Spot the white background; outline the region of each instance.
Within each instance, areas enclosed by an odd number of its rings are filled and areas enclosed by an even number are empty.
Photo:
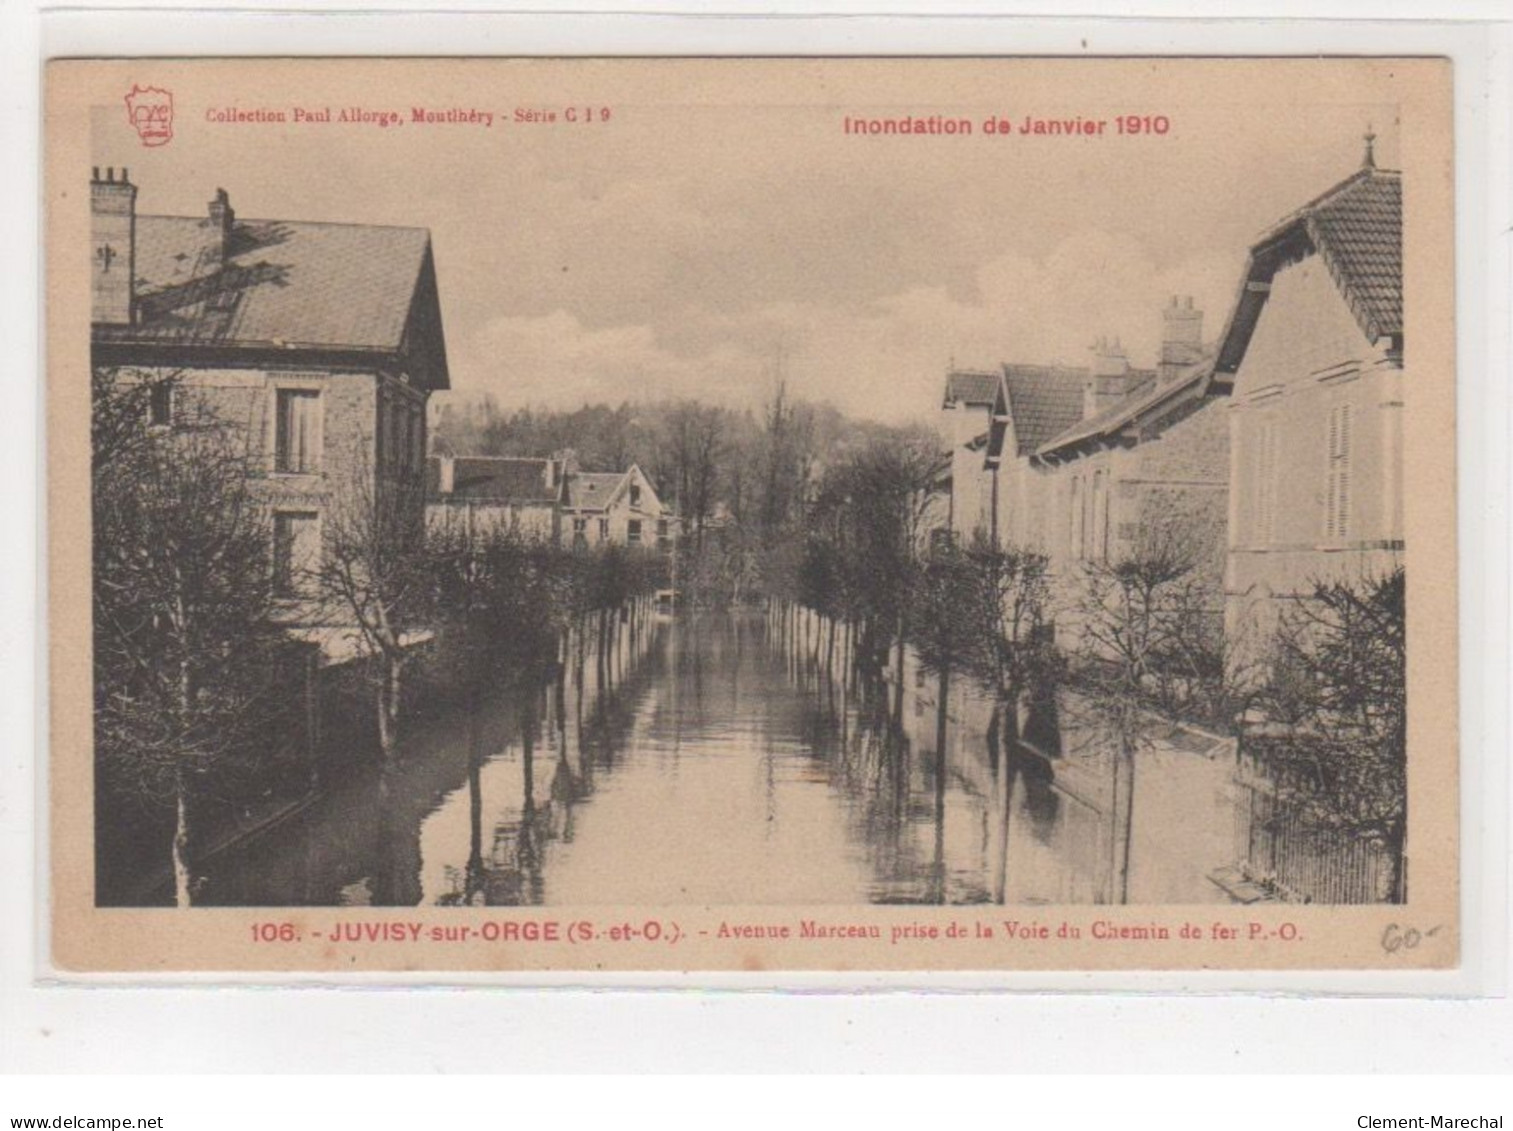
[[[318,16],[308,2],[301,13],[197,15],[127,12],[128,0],[41,19],[35,0],[0,0],[0,152],[0,345],[8,396],[0,421],[0,490],[7,536],[0,540],[0,674],[0,1069],[12,1072],[521,1072],[602,1071],[1365,1072],[1501,1072],[1513,1070],[1513,1004],[1508,999],[1508,400],[1510,27],[1473,22],[1507,15],[1502,3],[1438,4],[1435,24],[1403,21],[1425,11],[1421,3],[1142,4],[1144,15],[1336,17],[1330,21],[1249,23],[1118,19],[1132,4],[1039,2],[1033,10],[1109,17],[1021,22],[962,14],[1029,9],[1029,4],[953,4],[957,16],[864,17],[886,5],[832,3],[830,18],[771,16],[805,10],[798,3],[722,4],[723,16],[653,16],[654,5],[621,2],[610,15],[466,16],[457,0],[447,15]],[[41,845],[35,826],[45,767],[45,586],[38,226],[40,61],[44,54],[497,54],[1359,53],[1446,54],[1456,58],[1461,495],[1462,700],[1468,969],[1434,990],[1495,996],[1399,999],[1295,995],[775,993],[376,989],[59,986],[39,977]],[[1357,1115],[1513,1114],[1508,1079],[1492,1082],[1345,1081],[1328,1090],[1244,1080],[1167,1085],[1142,1094],[1133,1083],[921,1085],[899,1095],[876,1083],[833,1099],[939,1127],[943,1100],[972,1099],[977,1118],[1016,1122],[1049,1103],[1113,1126],[1208,1110],[1235,1128],[1274,1123],[1286,1111],[1304,1127],[1355,1127]],[[233,1086],[119,1083],[0,1082],[0,1128],[14,1115],[92,1114],[185,1112],[165,1126],[265,1126],[274,1111],[313,1113],[297,1092]],[[326,1122],[382,1127],[430,1121],[468,1093],[435,1082],[387,1096],[380,1081],[323,1088]],[[553,1084],[529,1100],[550,1113],[591,1115],[596,1096],[611,1097],[600,1121],[666,1117],[665,1097]],[[740,1099],[727,1089],[704,1094],[702,1124],[747,1123],[778,1095],[760,1088]],[[515,1089],[493,1085],[476,1096],[486,1123],[521,1120]],[[1203,987],[1204,979],[1163,976],[1148,988]],[[1338,21],[1370,13],[1385,18],[1368,25]]]

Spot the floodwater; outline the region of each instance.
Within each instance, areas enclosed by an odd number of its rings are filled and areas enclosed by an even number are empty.
[[[412,727],[395,769],[352,771],[310,807],[272,831],[206,861],[197,902],[226,905],[424,905],[1001,903],[1198,902],[1223,898],[1205,874],[1225,861],[1231,833],[1212,814],[1227,811],[1228,763],[1200,752],[1155,749],[1138,757],[1135,789],[1116,781],[1114,760],[1065,741],[1050,757],[1019,747],[1000,753],[986,735],[987,709],[965,688],[951,689],[942,718],[938,679],[906,666],[901,703],[891,682],[864,691],[839,648],[830,662],[809,631],[794,632],[758,615],[705,614],[658,622],[625,635],[604,663],[569,664],[556,683],[499,696]]]

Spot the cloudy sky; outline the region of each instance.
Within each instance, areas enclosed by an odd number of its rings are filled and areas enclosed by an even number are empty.
[[[494,395],[501,404],[573,407],[585,401],[687,395],[737,405],[760,403],[780,362],[793,391],[858,414],[896,421],[934,414],[946,366],[1081,360],[1094,337],[1118,334],[1136,364],[1152,361],[1164,303],[1172,293],[1195,296],[1210,338],[1222,327],[1249,244],[1262,228],[1358,168],[1366,127],[1375,125],[1379,164],[1396,167],[1397,131],[1388,77],[1355,64],[1213,64],[904,64],[881,65],[661,64],[412,64],[389,71],[250,67],[218,73],[188,65],[140,75],[175,89],[176,137],[167,147],[142,149],[117,106],[95,112],[94,161],[132,167],[142,213],[200,214],[216,187],[224,187],[241,217],[408,224],[432,229],[455,390]],[[296,107],[483,109],[609,107],[609,122],[427,127],[224,125],[205,120],[219,110]],[[1110,122],[1101,138],[845,136],[843,118],[906,115],[1084,117]],[[1112,119],[1120,112],[1166,115],[1172,127],[1166,136],[1118,137]]]

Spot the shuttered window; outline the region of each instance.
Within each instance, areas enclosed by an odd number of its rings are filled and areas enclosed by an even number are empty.
[[[320,391],[301,389],[278,389],[276,405],[276,448],[275,469],[280,472],[299,473],[313,473],[319,469],[320,451]]]
[[[1342,540],[1350,536],[1352,430],[1352,405],[1345,403],[1334,406],[1330,413],[1327,438],[1328,454],[1326,482],[1325,521],[1325,537],[1329,540]]]
[[[1104,471],[1094,471],[1092,483],[1092,526],[1086,556],[1098,561],[1105,561],[1107,557],[1108,504],[1106,487],[1107,477]]]
[[[1255,540],[1259,545],[1269,545],[1275,540],[1277,511],[1279,430],[1274,416],[1260,419],[1256,433],[1252,467],[1254,508],[1253,513]]]
[[[1084,535],[1084,504],[1080,477],[1073,477],[1071,484],[1071,507],[1069,545],[1069,556],[1075,560],[1083,559]]]

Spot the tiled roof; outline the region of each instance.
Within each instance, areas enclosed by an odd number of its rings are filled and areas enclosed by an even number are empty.
[[[136,219],[136,322],[128,326],[95,326],[96,341],[156,346],[248,347],[342,351],[402,352],[418,296],[434,304],[435,283],[428,231],[418,228],[292,221],[234,220],[223,267],[203,250],[221,238],[200,218],[140,215]],[[444,357],[438,386],[445,388]],[[439,309],[434,314],[439,339]]]
[[[1211,360],[1184,368],[1166,381],[1158,381],[1156,371],[1130,370],[1130,390],[1120,401],[1094,416],[1078,421],[1039,447],[1037,454],[1044,455],[1094,437],[1114,433],[1183,390],[1202,384],[1211,369]]]
[[[1003,370],[1009,403],[1008,407],[1014,428],[1018,455],[1028,455],[1081,419],[1083,403],[1083,386],[1089,375],[1085,368],[1004,364]]]
[[[943,405],[958,403],[974,406],[991,407],[996,399],[1000,377],[996,372],[954,371],[948,374],[943,401]]]
[[[629,472],[614,473],[574,473],[568,478],[567,495],[567,506],[580,509],[593,509],[606,507],[619,487],[625,480]]]
[[[1268,296],[1269,285],[1280,267],[1315,250],[1320,255],[1367,339],[1373,343],[1384,336],[1402,333],[1401,177],[1398,172],[1367,166],[1272,226],[1252,247],[1238,297],[1222,338],[1215,373],[1232,375],[1239,367]]]
[[[1310,235],[1363,325],[1363,330],[1373,338],[1402,331],[1402,242],[1401,177],[1395,172],[1369,170],[1308,209],[1307,219]]]
[[[550,460],[542,459],[498,457],[458,457],[453,462],[451,497],[521,504],[530,503],[550,504],[555,501],[559,493],[557,488],[546,486]],[[434,497],[440,494],[439,457],[433,457],[427,462],[427,493]]]

